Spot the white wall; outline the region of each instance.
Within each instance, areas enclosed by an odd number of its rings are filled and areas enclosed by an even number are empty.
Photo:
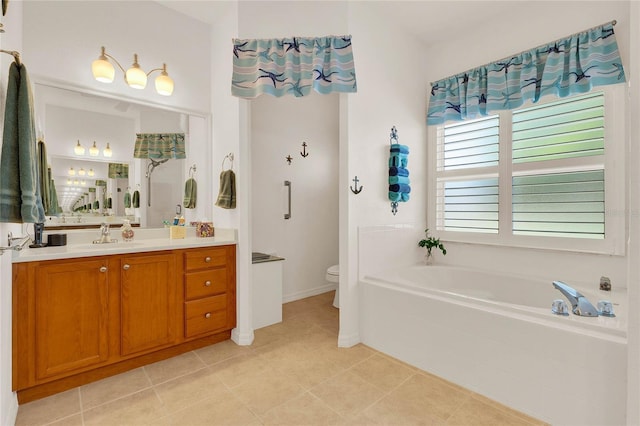
[[[287,259],[283,264],[283,302],[295,300],[324,292],[332,288],[325,280],[326,268],[338,263],[338,137],[339,99],[337,94],[321,95],[314,93],[304,98],[263,96],[251,101],[252,133],[252,250],[276,254]],[[285,220],[284,215],[288,210],[286,180],[291,182],[292,218]],[[301,155],[303,142],[307,143],[307,158]],[[289,155],[293,158],[289,166],[285,158]]]

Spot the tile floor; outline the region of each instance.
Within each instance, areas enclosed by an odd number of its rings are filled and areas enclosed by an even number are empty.
[[[255,343],[249,347],[238,346],[229,340],[20,406],[16,425],[137,425],[449,425],[539,425],[543,423],[460,387],[398,361],[363,345],[347,348],[337,348],[338,310],[331,306],[333,296],[332,292],[283,305],[284,322],[255,331]]]

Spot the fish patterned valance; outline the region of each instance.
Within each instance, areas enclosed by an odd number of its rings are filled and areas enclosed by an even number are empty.
[[[513,109],[521,106],[527,100],[537,102],[543,95],[552,94],[561,97],[590,91],[593,87],[625,82],[625,76],[613,28],[614,21],[495,62],[443,79],[432,84],[427,119],[427,125],[443,124],[447,120],[462,121],[492,114],[496,111]]]
[[[134,150],[134,158],[169,159],[186,159],[185,140],[185,133],[137,133]]]
[[[357,91],[356,79],[350,34],[343,36],[329,36],[312,38],[298,37],[279,39],[233,39],[233,58],[232,95],[243,98],[254,98],[265,93],[278,97],[289,95],[299,97],[309,95],[312,87],[317,93],[326,94],[333,92],[353,93]]]

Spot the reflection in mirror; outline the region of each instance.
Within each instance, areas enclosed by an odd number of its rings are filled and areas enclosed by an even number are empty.
[[[62,213],[57,216],[49,216],[45,227],[84,224],[96,226],[104,221],[116,224],[126,218],[144,227],[162,227],[165,220],[172,220],[175,213],[175,206],[182,203],[186,160],[172,159],[156,167],[150,189],[144,174],[152,160],[133,158],[136,133],[185,133],[188,147],[189,115],[116,99],[104,97],[36,82],[34,91],[38,138],[45,141],[49,164]],[[148,198],[154,201],[150,206],[145,202]]]

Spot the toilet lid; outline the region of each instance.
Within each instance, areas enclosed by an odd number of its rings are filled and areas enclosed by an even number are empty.
[[[339,265],[333,265],[327,269],[327,274],[332,275],[339,276]]]

